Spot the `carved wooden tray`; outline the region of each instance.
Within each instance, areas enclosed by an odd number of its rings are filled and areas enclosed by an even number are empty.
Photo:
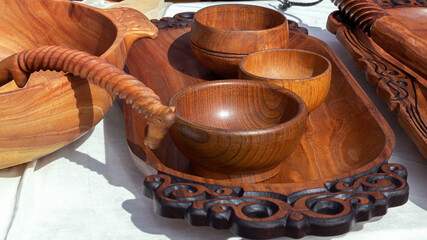
[[[369,36],[360,29],[348,23],[345,17],[344,18],[338,10],[330,14],[328,21],[328,30],[335,34],[337,38],[344,46],[351,56],[357,63],[358,67],[366,73],[368,82],[376,86],[378,95],[388,104],[390,110],[397,113],[399,122],[404,129],[418,147],[423,156],[427,158],[427,80],[421,77],[409,68],[394,58],[377,45]],[[398,0],[375,0],[375,2],[389,13],[392,17],[400,22],[408,29],[423,39],[427,39],[427,18],[426,9],[427,5],[426,0],[410,0],[406,1]]]
[[[199,177],[191,174],[187,160],[177,150],[168,135],[158,150],[152,151],[143,144],[146,120],[128,105],[124,103],[124,109],[127,132],[127,141],[137,166],[144,174],[154,174],[145,178],[145,194],[154,200],[155,211],[160,215],[171,218],[185,218],[190,224],[198,226],[210,226],[217,229],[227,229],[240,236],[250,238],[272,238],[282,236],[288,236],[298,238],[307,235],[336,235],[348,232],[355,221],[365,221],[372,217],[385,214],[388,207],[399,206],[408,200],[408,188],[405,168],[396,164],[389,164],[387,160],[394,147],[394,135],[389,126],[351,76],[343,64],[326,44],[319,40],[297,31],[298,27],[292,22],[289,47],[310,50],[320,54],[331,60],[333,67],[331,90],[324,104],[310,114],[305,135],[297,150],[282,164],[282,169],[278,175],[266,181],[253,184],[241,183],[229,180],[218,180]],[[162,29],[157,40],[143,40],[136,42],[130,52],[127,63],[128,71],[151,88],[166,102],[170,95],[185,86],[199,82],[216,78],[210,71],[202,67],[194,58],[190,50],[189,26],[192,14],[186,13],[154,23]]]

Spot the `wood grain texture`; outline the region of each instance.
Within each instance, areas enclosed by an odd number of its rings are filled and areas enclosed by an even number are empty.
[[[312,112],[323,103],[328,94],[330,86],[332,69],[329,60],[318,54],[307,51],[291,49],[279,49],[277,50],[265,50],[250,54],[241,60],[239,67],[239,79],[245,79],[256,80],[273,84],[286,88],[294,92],[304,100],[307,106],[308,112]]]
[[[329,59],[332,65],[332,75],[331,88],[324,104],[310,114],[302,142],[288,160],[285,172],[267,182],[281,182],[296,183],[322,179],[343,174],[344,176],[355,170],[368,165],[375,166],[386,160],[391,153],[394,143],[394,136],[390,128],[339,60],[327,46],[319,40],[296,32],[292,32],[290,46],[297,49],[302,49],[315,52]],[[167,103],[170,97],[179,90],[190,85],[216,79],[212,72],[202,66],[192,55],[190,48],[190,37],[189,28],[160,30],[161,37],[155,40],[141,40],[135,43],[135,46],[129,54],[128,70],[148,87],[158,94],[163,103]],[[142,144],[146,121],[125,105],[125,110],[128,139],[129,144],[134,152],[146,151],[147,162],[155,167],[164,170],[169,168],[182,171],[186,177],[192,176],[184,173],[189,173],[188,160],[177,150],[169,136],[165,140],[157,150],[151,151]],[[154,57],[147,60],[139,58],[143,54]],[[163,71],[150,71],[147,69],[159,69]]]
[[[134,77],[125,73],[125,72],[114,65],[96,56],[91,55],[85,52],[72,49],[60,46],[46,46],[38,48],[24,51],[13,55],[5,59],[0,62],[0,84],[9,81],[14,80],[19,88],[24,87],[28,81],[29,76],[34,72],[42,70],[62,71],[70,73],[77,77],[85,79],[123,99],[139,111],[150,122],[145,140],[145,144],[151,148],[157,148],[168,130],[175,120],[174,109],[161,104],[159,97],[150,89]]]
[[[111,106],[112,102],[112,95],[100,87],[83,79],[67,74],[49,71],[32,74],[28,84],[20,90],[13,81],[0,87],[0,168],[7,167],[30,161],[54,151],[68,144],[83,135],[102,119]],[[114,9],[105,11],[66,1],[56,1],[44,0],[36,1],[24,0],[20,1],[0,0],[0,19],[0,60],[20,51],[48,45],[59,45],[87,52],[93,55],[98,56],[120,68],[124,66],[127,52],[134,40],[143,37],[156,37],[157,29],[140,13],[134,10]]]
[[[388,13],[379,6],[372,0],[332,0],[332,1],[349,20],[360,27],[365,31],[368,32],[372,40],[392,56],[412,69],[425,79],[427,78],[427,48],[427,40],[413,33]]]
[[[324,103],[310,114],[301,143],[287,159],[276,176],[263,182],[246,184],[235,179],[225,180],[218,180],[196,176],[191,172],[188,159],[179,152],[168,135],[158,150],[152,151],[143,144],[145,120],[137,115],[128,105],[124,105],[127,140],[132,153],[137,157],[134,161],[140,169],[154,175],[147,178],[145,184],[145,194],[153,198],[156,206],[155,211],[162,216],[176,218],[186,218],[189,223],[197,226],[206,225],[221,229],[229,229],[238,235],[250,238],[270,238],[282,236],[301,237],[308,234],[317,235],[334,235],[346,232],[354,222],[366,220],[373,216],[383,215],[388,207],[401,205],[407,201],[408,193],[408,186],[405,179],[406,172],[402,166],[386,164],[394,146],[394,134],[385,121],[342,63],[326,44],[319,40],[301,33],[290,31],[289,47],[315,52],[327,58],[332,63],[332,78],[330,91]],[[215,79],[215,75],[194,59],[190,50],[190,39],[189,28],[168,28],[163,25],[157,40],[142,39],[136,43],[130,52],[127,65],[130,72],[135,75],[156,92],[165,104],[171,95],[186,86]],[[153,57],[148,61],[144,58],[139,58],[142,54]],[[162,71],[148,71],[146,67]]]
[[[173,141],[180,152],[190,160],[192,171],[198,175],[218,179],[227,179],[231,177],[239,181],[239,175],[251,175],[269,171],[270,176],[264,174],[262,179],[252,176],[252,181],[258,182],[274,176],[271,170],[276,168],[275,173],[280,172],[278,167],[283,160],[293,152],[301,139],[305,127],[307,112],[304,102],[294,93],[276,86],[253,81],[235,80],[222,80],[202,83],[190,86],[179,91],[170,98],[168,105],[176,107],[177,119],[170,132]],[[245,178],[246,183],[250,178]]]
[[[423,78],[403,63],[393,57],[384,49],[379,46],[366,34],[356,27],[350,26],[339,12],[334,12],[329,16],[328,23],[328,28],[331,32],[336,34],[337,38],[345,47],[354,60],[358,62],[358,66],[367,73],[367,80],[377,87],[377,93],[389,106],[390,111],[396,112],[400,124],[408,134],[417,146],[421,153],[427,158],[427,80]],[[426,19],[424,12],[425,11],[426,1],[415,2],[411,1],[404,4],[394,4],[378,2],[389,13],[395,18],[399,20],[416,34],[421,37],[426,35],[427,29],[424,23]],[[418,16],[416,21],[412,20],[414,16]],[[412,15],[405,15],[410,11]]]
[[[227,78],[237,77],[238,64],[242,57],[250,53],[261,50],[268,49],[282,48],[286,46],[288,39],[288,26],[286,18],[283,14],[274,10],[262,7],[246,5],[232,4],[228,5],[216,5],[199,10],[194,16],[191,32],[192,51],[197,59],[206,67],[222,77]]]

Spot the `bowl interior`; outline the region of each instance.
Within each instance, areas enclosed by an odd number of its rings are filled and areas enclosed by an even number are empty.
[[[100,56],[113,44],[117,34],[117,29],[113,22],[108,18],[100,13],[86,6],[66,1],[31,1],[27,0],[21,1],[0,0],[1,6],[7,6],[0,9],[0,60],[1,60],[13,54],[24,50],[47,45],[60,45],[88,52],[89,54]],[[36,73],[31,76],[28,86],[33,86],[52,78],[64,75],[63,73],[51,72],[42,74]],[[15,84],[11,82],[0,88],[0,93],[10,91],[16,88]]]
[[[221,81],[192,86],[182,90],[172,97],[169,105],[175,105],[177,115],[193,123],[209,127],[230,130],[246,130],[268,128],[288,121],[296,116],[300,109],[301,102],[297,100],[296,96],[283,89],[267,84],[249,81],[235,81],[231,82]]]
[[[240,66],[242,70],[252,75],[263,78],[272,79],[284,79],[288,80],[307,79],[318,76],[326,72],[329,67],[328,61],[323,57],[317,54],[306,51],[281,49],[279,50],[269,50],[257,52],[249,55],[243,59]]]
[[[276,11],[266,8],[247,5],[219,5],[217,6],[207,7],[197,12],[195,17],[199,23],[214,28],[230,30],[263,30],[273,28],[283,24],[286,20],[282,14]]]

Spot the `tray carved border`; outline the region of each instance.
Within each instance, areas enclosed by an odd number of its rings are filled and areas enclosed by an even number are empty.
[[[409,188],[406,181],[407,171],[402,165],[385,163],[378,168],[360,175],[332,182],[325,183],[324,188],[303,190],[287,196],[276,192],[260,192],[246,191],[244,187],[231,187],[214,185],[187,180],[160,172],[145,179],[144,186],[144,194],[155,201],[155,210],[159,215],[170,218],[181,218],[195,226],[210,226],[216,229],[227,229],[239,236],[254,239],[272,238],[284,236],[299,238],[308,235],[329,236],[342,234],[350,231],[354,222],[365,221],[374,216],[381,216],[387,212],[387,208],[402,205],[408,200]]]

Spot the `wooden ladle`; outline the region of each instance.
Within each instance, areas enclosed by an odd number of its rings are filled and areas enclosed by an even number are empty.
[[[41,70],[51,70],[68,72],[81,78],[86,79],[127,101],[129,104],[138,109],[140,113],[144,114],[149,121],[148,131],[144,143],[152,149],[158,148],[161,140],[175,120],[174,108],[168,107],[161,104],[160,99],[154,92],[132,76],[127,74],[112,64],[100,58],[84,52],[60,46],[45,46],[16,53],[1,61],[0,64],[0,86],[14,80],[18,87],[25,87],[31,73]]]

